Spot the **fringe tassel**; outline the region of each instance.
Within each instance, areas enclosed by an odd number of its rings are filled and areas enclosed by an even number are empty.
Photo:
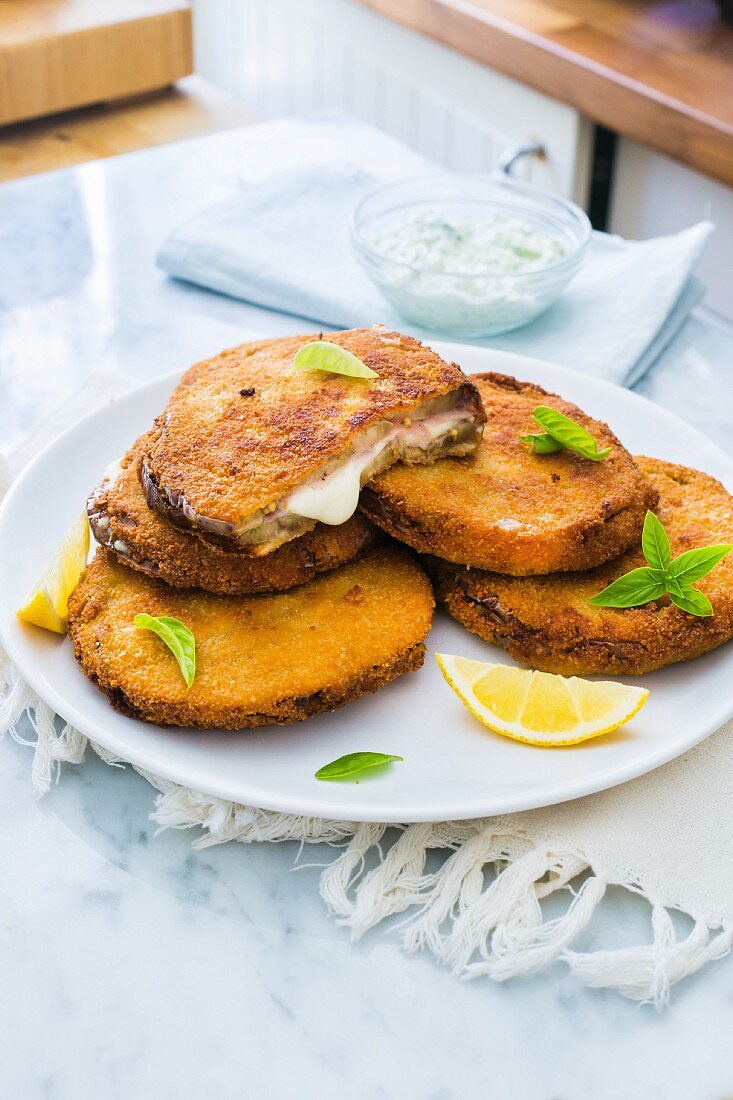
[[[349,893],[365,868],[366,854],[373,848],[378,848],[381,856],[380,842],[386,830],[386,826],[378,823],[360,823],[355,826],[354,834],[342,853],[323,872],[320,883],[320,892],[330,913],[348,920],[353,913],[356,904],[349,898]]]
[[[668,1004],[671,986],[677,981],[700,970],[706,963],[721,958],[729,952],[733,943],[733,922],[723,924],[713,937],[713,931],[703,919],[697,919],[690,934],[681,941],[676,939],[670,913],[662,905],[654,904],[652,914],[653,943],[647,945],[611,951],[599,951],[583,954],[567,951],[563,953],[563,958],[573,974],[591,988],[613,988],[632,1000],[651,1001],[658,1009]]]
[[[198,837],[193,841],[193,848],[200,849],[231,841],[243,843],[299,841],[303,843],[337,843],[352,835],[355,828],[353,824],[274,812],[240,805],[209,795],[189,789],[140,771],[147,780],[160,791],[151,818],[159,824],[161,832],[165,828],[187,829],[199,826],[206,830],[206,835]]]
[[[339,922],[351,928],[351,940],[356,943],[370,929],[391,915],[401,912],[420,901],[421,878],[432,836],[432,824],[417,823],[406,827],[397,841],[392,845],[376,867],[367,874],[356,890],[356,899],[349,915]]]
[[[326,820],[279,813],[233,803],[192,790],[137,769],[158,792],[152,817],[162,829],[202,829],[192,844],[196,849],[229,842],[249,843],[299,841],[301,845],[324,843],[341,849],[323,871],[319,889],[330,913],[350,929],[353,942],[390,916],[412,910],[401,923],[401,944],[408,953],[424,949],[462,978],[490,977],[494,982],[536,973],[561,960],[580,981],[591,988],[612,988],[631,999],[667,1005],[672,984],[728,953],[733,945],[733,921],[715,926],[693,913],[694,925],[688,936],[677,940],[668,908],[652,898],[652,943],[631,948],[580,953],[569,949],[574,940],[590,922],[609,885],[601,867],[590,867],[580,852],[558,852],[528,836],[517,822],[484,820],[401,826]],[[0,652],[0,736],[5,732],[34,749],[32,783],[37,798],[46,793],[62,762],[81,764],[88,740],[77,730],[61,721],[20,679]],[[591,869],[594,873],[583,882],[561,916],[544,920],[540,901],[559,890],[571,890],[573,879]],[[426,859],[431,849],[449,852],[436,871],[425,873]],[[90,741],[91,748],[110,766],[127,766],[118,757]],[[36,737],[23,737],[17,727],[26,714]],[[644,894],[639,884],[627,881],[624,888]],[[385,838],[388,829],[399,829],[397,839]]]
[[[563,915],[550,921],[537,923],[531,928],[514,927],[509,923],[504,927],[497,927],[492,940],[493,958],[485,964],[485,970],[494,980],[501,981],[520,975],[528,975],[540,972],[560,957],[563,950],[590,921],[606,890],[604,878],[596,876],[588,879],[582,886]],[[569,857],[570,862],[576,862],[574,857]],[[477,976],[472,971],[468,976]]]

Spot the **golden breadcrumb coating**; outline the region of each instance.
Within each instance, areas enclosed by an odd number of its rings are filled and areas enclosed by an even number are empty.
[[[478,425],[484,420],[476,389],[455,364],[451,364],[413,338],[377,329],[359,329],[328,334],[327,340],[345,347],[378,373],[377,379],[356,379],[316,370],[289,371],[297,351],[307,342],[320,338],[316,333],[240,345],[189,369],[157,422],[146,449],[144,472],[163,500],[186,514],[191,523],[198,517],[235,526],[279,500],[331,460],[342,456],[356,435],[389,417],[406,415],[427,400],[456,393],[473,412]]]
[[[617,559],[591,571],[522,578],[463,568],[432,558],[423,559],[436,585],[436,594],[454,618],[482,638],[506,649],[516,660],[535,668],[564,675],[609,674],[641,674],[707,653],[733,638],[733,554],[729,555],[696,585],[711,601],[715,613],[709,618],[695,617],[674,606],[666,596],[638,608],[618,609],[595,607],[586,601],[620,576],[646,563],[639,544]],[[656,511],[670,538],[673,556],[704,545],[733,541],[733,498],[716,479],[692,469],[655,459],[639,457],[638,465],[660,494]]]
[[[147,436],[138,440],[121,462],[121,472],[114,482],[104,482],[90,497],[87,506],[91,527],[99,543],[113,550],[124,564],[161,579],[176,587],[194,587],[220,594],[240,595],[285,590],[308,582],[321,573],[345,564],[376,543],[377,529],[358,513],[340,526],[316,525],[314,529],[265,556],[251,557],[244,549],[217,542],[213,537],[177,527],[148,507],[139,474]]]
[[[275,595],[219,596],[193,590],[175,589],[120,565],[112,553],[100,548],[73,593],[69,605],[69,631],[77,658],[85,672],[108,696],[113,706],[134,717],[164,726],[235,729],[294,722],[343,705],[422,665],[434,604],[430,583],[409,552],[394,546],[383,546],[305,586]],[[174,657],[155,633],[134,628],[134,618],[140,612],[176,617],[192,630],[196,643],[197,670],[192,688],[187,688]]]
[[[483,439],[475,457],[444,460],[432,467],[395,466],[376,477],[361,491],[361,511],[396,538],[419,550],[453,562],[520,576],[591,568],[616,556],[639,539],[646,509],[655,505],[656,494],[611,430],[573,405],[537,386],[495,373],[473,374],[487,415]],[[599,448],[612,447],[609,457],[597,463],[567,450],[540,456],[518,436],[542,431],[531,415],[539,404],[547,404],[578,422],[596,438]]]

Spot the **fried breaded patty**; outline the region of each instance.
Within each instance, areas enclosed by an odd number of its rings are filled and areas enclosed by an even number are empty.
[[[400,547],[383,546],[303,587],[275,595],[223,596],[173,588],[121,565],[110,552],[100,548],[72,594],[69,605],[69,631],[81,669],[106,693],[114,707],[137,718],[164,726],[235,729],[290,723],[339,707],[422,665],[434,604],[429,581],[412,556]],[[141,612],[178,618],[195,636],[197,666],[194,684],[188,689],[173,656],[155,633],[134,628],[134,617]]]
[[[509,577],[426,558],[425,563],[436,584],[436,594],[454,618],[479,636],[506,649],[517,660],[540,670],[568,675],[603,674],[641,674],[707,653],[733,637],[733,555],[729,555],[696,585],[710,600],[715,611],[711,618],[694,617],[673,605],[667,597],[634,609],[597,608],[586,601],[620,576],[646,563],[639,545],[612,562],[583,573],[569,573],[529,578]],[[733,498],[716,479],[692,469],[645,457],[636,461],[660,494],[656,511],[670,538],[673,556],[704,545],[733,541]]]
[[[350,464],[357,478],[353,486],[347,477],[351,510],[333,522],[343,522],[356,508],[359,485],[394,460],[430,462],[446,454],[467,454],[476,448],[484,418],[476,389],[457,367],[417,341],[393,332],[362,329],[330,334],[328,340],[350,350],[378,374],[374,379],[357,379],[317,370],[290,371],[296,351],[318,335],[290,337],[242,345],[191,368],[175,391],[150,436],[141,469],[149,503],[173,521],[193,525],[265,553],[312,528],[319,517],[292,496],[298,490],[323,489],[323,482]]]
[[[360,507],[366,515],[392,535],[421,552],[466,565],[519,576],[592,568],[618,555],[639,539],[646,510],[656,502],[656,493],[610,429],[565,400],[535,385],[494,373],[473,375],[488,417],[482,442],[474,458],[448,459],[432,467],[396,466],[372,480],[361,493]],[[610,455],[598,463],[566,450],[539,456],[518,436],[541,431],[531,414],[539,404],[549,405],[578,422],[597,439],[599,448],[612,447]]]
[[[336,527],[318,524],[314,529],[266,556],[252,557],[243,549],[220,544],[199,532],[176,527],[148,507],[139,474],[147,437],[143,435],[123,459],[119,475],[112,481],[104,481],[89,497],[87,509],[91,527],[98,542],[112,550],[124,564],[161,579],[176,587],[197,587],[213,593],[238,595],[285,590],[306,583],[319,574],[342,565],[358,556],[377,541],[377,529],[358,513],[344,524]]]

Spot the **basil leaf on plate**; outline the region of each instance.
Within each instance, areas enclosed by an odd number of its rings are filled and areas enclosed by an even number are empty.
[[[315,778],[322,780],[337,780],[351,777],[364,771],[390,762],[403,760],[402,756],[366,751],[360,751],[345,755],[321,767],[315,774]]]
[[[716,544],[686,551],[668,563],[668,573],[682,584],[691,584],[707,575],[733,548],[730,544]]]
[[[629,572],[616,580],[600,592],[589,598],[588,602],[595,606],[618,608],[628,608],[638,606],[659,598],[665,594],[666,584],[663,574],[648,567],[640,567]]]
[[[178,619],[166,616],[154,616],[144,613],[135,615],[134,624],[135,628],[149,630],[158,635],[174,655],[186,683],[189,688],[193,685],[196,670],[195,641],[193,633]]]
[[[594,437],[580,425],[568,417],[556,410],[545,406],[538,406],[533,413],[533,417],[549,436],[563,447],[593,461],[602,461],[611,451],[610,446],[600,451]]]
[[[377,373],[369,367],[361,360],[346,349],[332,342],[320,340],[304,344],[295,355],[290,373],[296,370],[319,370],[350,377],[366,379],[378,377]]]
[[[665,570],[669,564],[671,555],[670,542],[666,532],[659,519],[651,510],[647,510],[644,522],[642,536],[642,550],[647,561],[651,567],[661,570]]]

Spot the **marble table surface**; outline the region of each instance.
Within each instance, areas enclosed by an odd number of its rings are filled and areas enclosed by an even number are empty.
[[[318,867],[297,865],[296,845],[225,846],[194,853],[189,832],[156,833],[149,816],[154,792],[141,777],[90,758],[81,768],[66,767],[60,783],[40,803],[31,796],[29,750],[8,739],[1,743],[0,972],[3,976],[0,1075],[4,1097],[61,1100],[189,1097],[386,1100],[618,1100],[720,1100],[733,1093],[733,959],[722,960],[675,988],[671,1007],[661,1015],[611,993],[586,991],[559,966],[538,978],[505,984],[459,982],[425,958],[401,955],[388,928],[355,945],[326,914],[318,893]],[[276,126],[228,132],[0,187],[0,400],[3,450],[10,450],[62,400],[83,389],[85,377],[103,368],[145,380],[255,334],[304,331],[311,325],[166,280],[153,266],[153,256],[169,227],[197,208],[227,194],[239,182],[298,160],[305,150],[278,147]],[[733,399],[733,329],[700,307],[637,389],[686,418],[729,450]],[[650,912],[641,901],[612,890],[583,945],[620,946],[647,937]],[[328,158],[334,150],[309,143],[308,156]],[[299,861],[312,866],[326,854],[310,848]],[[394,150],[394,174],[404,168]]]

